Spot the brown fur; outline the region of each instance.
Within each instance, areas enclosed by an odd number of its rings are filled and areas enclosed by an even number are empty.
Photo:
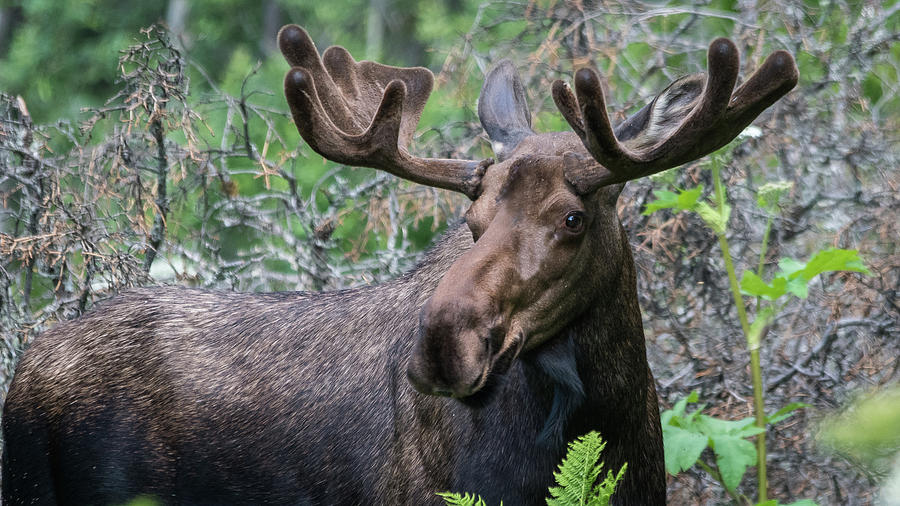
[[[614,505],[649,505],[665,503],[665,470],[654,380],[647,363],[632,254],[614,208],[623,181],[666,168],[723,140],[697,139],[697,119],[726,117],[747,122],[788,88],[790,57],[777,53],[729,100],[737,70],[732,43],[717,41],[710,47],[711,69],[701,95],[698,77],[678,81],[615,131],[609,126],[598,81],[592,71],[577,73],[577,99],[566,86],[554,85],[554,96],[575,132],[533,134],[521,82],[508,61],[489,74],[480,98],[479,115],[498,151],[500,163],[423,159],[405,150],[431,87],[431,72],[355,61],[341,48],[330,48],[321,59],[303,29],[289,25],[279,35],[280,47],[294,68],[286,75],[285,92],[300,133],[318,153],[337,161],[380,168],[409,179],[462,192],[473,199],[464,224],[453,228],[412,272],[379,286],[327,293],[239,294],[169,287],[133,290],[39,336],[19,365],[4,411],[3,496],[6,504],[118,504],[148,494],[167,504],[438,504],[437,490],[480,492],[490,504],[541,504],[567,441],[594,429],[607,441],[604,459],[609,470],[629,464]]]

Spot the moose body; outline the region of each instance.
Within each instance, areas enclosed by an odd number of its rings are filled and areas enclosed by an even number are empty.
[[[737,55],[732,43],[721,39],[710,46],[710,75],[677,80],[649,105],[613,130],[607,118],[596,73],[584,69],[575,76],[577,96],[559,82],[553,96],[574,132],[534,134],[520,81],[509,61],[498,65],[486,78],[478,113],[500,160],[476,162],[416,158],[405,150],[431,86],[431,72],[354,61],[343,48],[331,48],[320,58],[307,33],[292,24],[281,31],[278,44],[293,67],[285,79],[285,92],[300,133],[317,152],[338,162],[375,167],[418,182],[459,191],[474,200],[463,223],[451,229],[415,269],[393,281],[376,286],[326,293],[237,294],[167,287],[132,290],[38,337],[19,365],[4,410],[3,496],[5,504],[117,504],[145,494],[168,504],[439,504],[438,491],[478,492],[491,504],[541,504],[567,441],[594,429],[608,442],[603,458],[609,470],[629,465],[613,504],[651,505],[665,503],[665,472],[655,386],[646,358],[632,255],[614,207],[623,182],[689,161],[726,143],[796,82],[796,67],[787,53],[776,53],[731,96],[737,73]]]
[[[180,504],[266,503],[273,504],[424,504],[437,501],[435,491],[477,491],[493,504],[541,504],[565,445],[539,439],[553,407],[554,390],[565,380],[540,365],[540,355],[554,356],[554,345],[521,358],[500,384],[494,402],[476,409],[453,399],[417,393],[406,379],[406,363],[418,332],[417,312],[434,290],[444,270],[472,245],[471,233],[462,225],[451,230],[416,269],[394,281],[377,286],[330,293],[239,294],[169,287],[130,290],[76,320],[61,324],[38,338],[20,365],[3,422],[9,450],[4,461],[4,504],[17,504],[26,497],[40,498],[37,504],[122,504],[141,494]],[[628,461],[638,504],[661,503],[664,486],[656,400],[648,369],[633,371],[626,366],[646,359],[637,306],[585,317],[565,331],[576,346],[569,348],[561,338],[562,365],[571,360],[586,388],[584,402],[571,416],[564,440],[599,428],[609,442],[604,459],[610,467]],[[633,268],[624,265],[621,293],[606,294],[609,301],[634,300]],[[655,487],[637,478],[645,462]],[[646,393],[641,403],[622,402],[634,396],[635,387]]]

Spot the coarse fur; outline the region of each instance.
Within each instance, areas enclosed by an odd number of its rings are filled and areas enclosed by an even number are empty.
[[[478,112],[500,160],[470,161],[418,158],[406,149],[434,79],[428,69],[403,69],[354,60],[343,48],[329,48],[321,58],[305,30],[291,24],[279,33],[279,46],[293,68],[285,76],[285,93],[298,129],[311,148],[333,161],[374,167],[417,182],[461,192],[473,200],[463,223],[452,228],[411,272],[382,285],[325,293],[240,294],[171,287],[133,289],[39,336],[20,362],[4,408],[3,497],[5,504],[122,504],[138,496],[150,496],[165,504],[440,504],[439,491],[476,492],[492,504],[541,505],[568,440],[598,430],[607,444],[603,459],[609,469],[629,468],[612,501],[615,506],[665,504],[665,469],[655,385],[646,357],[632,254],[615,207],[624,182],[700,157],[725,143],[797,81],[792,57],[778,51],[731,96],[739,65],[734,44],[721,38],[709,46],[710,74],[677,81],[614,131],[608,122],[598,76],[590,69],[576,72],[577,99],[566,85],[554,83],[554,98],[573,132],[534,134],[521,80],[510,62],[502,62],[486,77]]]
[[[590,430],[600,430],[608,444],[604,459],[611,470],[628,461],[628,476],[617,496],[620,504],[661,504],[660,487],[649,487],[647,480],[664,480],[655,393],[648,368],[634,370],[630,364],[646,362],[631,259],[615,249],[627,246],[623,232],[610,251],[598,250],[598,261],[622,260],[614,286],[556,340],[523,355],[500,381],[492,403],[473,409],[455,399],[419,394],[406,381],[406,362],[418,331],[416,315],[450,265],[473,244],[469,230],[462,224],[447,233],[414,271],[383,285],[328,293],[245,294],[172,287],[131,289],[76,320],[65,322],[38,337],[21,362],[8,398],[3,424],[7,445],[3,456],[4,504],[121,504],[140,495],[151,495],[166,504],[439,504],[434,491],[476,491],[492,504],[541,504],[566,445],[541,440],[547,424],[565,427],[561,439],[568,441]],[[568,420],[552,420],[554,392],[573,383],[571,363],[584,387],[584,400],[559,412]],[[636,392],[646,392],[645,403],[623,403]],[[549,361],[563,366],[540,366]]]

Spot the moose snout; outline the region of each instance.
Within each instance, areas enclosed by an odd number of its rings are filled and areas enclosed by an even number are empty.
[[[496,352],[492,343],[492,335],[497,333],[494,325],[484,323],[487,315],[477,311],[478,305],[471,301],[456,299],[451,302],[443,303],[433,300],[428,302],[420,315],[420,325],[418,339],[414,346],[407,371],[407,377],[415,389],[425,394],[450,396],[458,398],[466,397],[478,391],[484,384],[490,368],[492,353]]]

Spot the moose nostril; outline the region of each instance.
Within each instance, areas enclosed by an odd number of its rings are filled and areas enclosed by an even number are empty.
[[[490,345],[490,349],[495,351],[502,348],[504,337],[505,339],[506,332],[505,328],[499,325],[495,325],[490,329],[489,336],[488,340]]]

